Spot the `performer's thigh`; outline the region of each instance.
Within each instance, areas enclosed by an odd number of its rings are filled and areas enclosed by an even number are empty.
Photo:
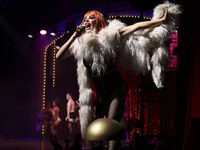
[[[117,90],[116,93],[117,93],[114,99],[113,98],[110,104],[108,115],[108,118],[110,118],[114,119],[118,121],[120,121],[123,114],[124,109],[125,105],[126,95],[126,88],[127,87],[123,86]]]

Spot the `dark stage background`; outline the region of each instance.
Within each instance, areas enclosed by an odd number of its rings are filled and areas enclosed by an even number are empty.
[[[0,77],[0,139],[25,138],[36,137],[35,127],[36,121],[35,111],[37,107],[42,107],[42,99],[43,55],[41,51],[52,39],[50,37],[47,41],[44,37],[35,36],[39,38],[27,39],[26,36],[27,29],[34,27],[35,32],[42,28],[46,27],[50,28],[54,24],[62,21],[67,16],[76,14],[83,15],[81,12],[85,12],[87,9],[94,8],[101,4],[100,10],[104,10],[112,0],[106,1],[101,0],[95,3],[89,0],[85,1],[75,0],[76,1],[66,0],[49,1],[31,0],[0,0],[0,66],[1,70]],[[158,114],[162,112],[160,115],[154,115],[154,120],[159,120],[164,124],[158,125],[158,123],[147,121],[144,128],[144,135],[155,135],[159,129],[161,133],[167,132],[175,141],[177,149],[194,149],[199,148],[199,144],[200,108],[200,97],[199,93],[200,77],[200,55],[199,22],[198,1],[194,2],[188,0],[180,1],[173,1],[179,3],[183,6],[183,13],[179,28],[179,39],[177,51],[178,62],[177,66],[177,70],[167,71],[166,81],[167,89],[161,90],[155,90],[150,84],[151,92],[142,93],[138,91],[141,88],[143,92],[146,85],[152,82],[148,74],[143,77],[137,77],[133,74],[129,72],[122,73],[126,80],[129,81],[131,88],[127,97],[127,103],[131,112],[131,117],[140,119],[141,115],[140,109],[141,97],[142,96],[144,112],[143,113],[144,120],[148,118],[147,111],[151,109],[151,114]],[[57,99],[60,103],[62,114],[65,114],[65,106],[66,102],[64,93],[68,90],[72,92],[74,99],[78,99],[78,88],[76,78],[76,63],[72,57],[63,61],[56,61],[56,88],[52,88],[52,74],[48,75],[46,99],[50,101]],[[148,2],[145,1],[140,3],[126,0],[132,5],[134,10],[138,10],[139,8],[150,9],[145,6],[152,8],[156,5],[140,5]],[[151,103],[148,105],[146,100],[155,100],[155,97],[161,99],[166,105],[162,103]],[[132,99],[136,99],[134,104],[130,105]],[[160,2],[154,0],[155,4]],[[47,54],[49,58],[52,54]],[[62,116],[61,120],[64,120],[64,116]],[[53,72],[49,69],[48,73]],[[115,1],[120,3],[120,0]]]

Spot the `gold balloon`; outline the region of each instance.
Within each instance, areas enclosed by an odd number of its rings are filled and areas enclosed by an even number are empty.
[[[86,130],[85,134],[84,139],[90,141],[102,141],[113,140],[117,140],[124,139],[125,137],[125,132],[124,128],[120,125],[120,123],[112,119],[108,118],[102,118],[94,121],[90,124]]]

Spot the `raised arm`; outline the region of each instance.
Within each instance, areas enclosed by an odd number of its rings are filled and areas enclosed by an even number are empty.
[[[69,57],[71,55],[71,51],[73,47],[73,43],[76,38],[82,35],[83,32],[86,26],[85,26],[81,24],[82,25],[77,26],[76,30],[70,38],[59,50],[56,55],[56,58],[59,59],[63,59]]]
[[[77,33],[75,31],[74,33],[70,38],[59,50],[56,55],[56,58],[59,59],[63,59],[69,57],[71,55],[71,51],[73,47],[73,43],[76,38]]]
[[[159,25],[164,21],[165,21],[167,14],[167,10],[166,10],[163,16],[159,19],[151,20],[152,21],[147,21],[139,22],[129,26],[119,29],[119,30],[121,37],[127,36],[135,32],[135,31],[149,28],[150,29],[155,27]]]

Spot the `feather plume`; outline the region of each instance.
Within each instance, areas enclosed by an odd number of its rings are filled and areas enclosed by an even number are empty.
[[[152,53],[152,77],[156,86],[159,88],[163,87],[163,80],[164,76],[163,71],[164,71],[167,64],[170,59],[169,56],[169,50],[166,46],[165,44],[168,39],[171,32],[171,30],[175,30],[178,24],[178,18],[181,13],[181,10],[180,5],[170,3],[168,1],[163,4],[161,4],[155,7],[152,20],[158,19],[162,17],[165,12],[165,11],[168,7],[167,17],[165,21],[160,25],[156,27],[151,31],[147,34],[145,34],[148,30],[148,29],[136,31],[135,34],[123,40],[121,44],[121,48],[119,57],[120,59],[120,64],[125,68],[134,70],[137,73],[141,73],[145,74],[146,70],[150,70],[151,69],[149,61],[150,61],[149,51],[153,52]]]
[[[72,51],[72,52],[77,60],[78,60],[77,65],[78,65],[77,70],[79,89],[79,98],[80,108],[79,112],[80,116],[80,122],[82,135],[84,135],[86,129],[89,124],[93,119],[93,95],[91,87],[90,75],[89,75],[87,70],[83,63],[83,59],[88,62],[92,62],[92,66],[91,68],[93,72],[100,76],[100,75],[105,73],[107,68],[107,66],[110,60],[112,60],[114,55],[115,55],[115,48],[120,41],[120,36],[118,30],[120,28],[125,26],[124,24],[117,20],[112,20],[114,21],[110,21],[108,26],[104,28],[97,34],[94,32],[89,33],[85,34],[78,38],[74,41],[74,47]]]

